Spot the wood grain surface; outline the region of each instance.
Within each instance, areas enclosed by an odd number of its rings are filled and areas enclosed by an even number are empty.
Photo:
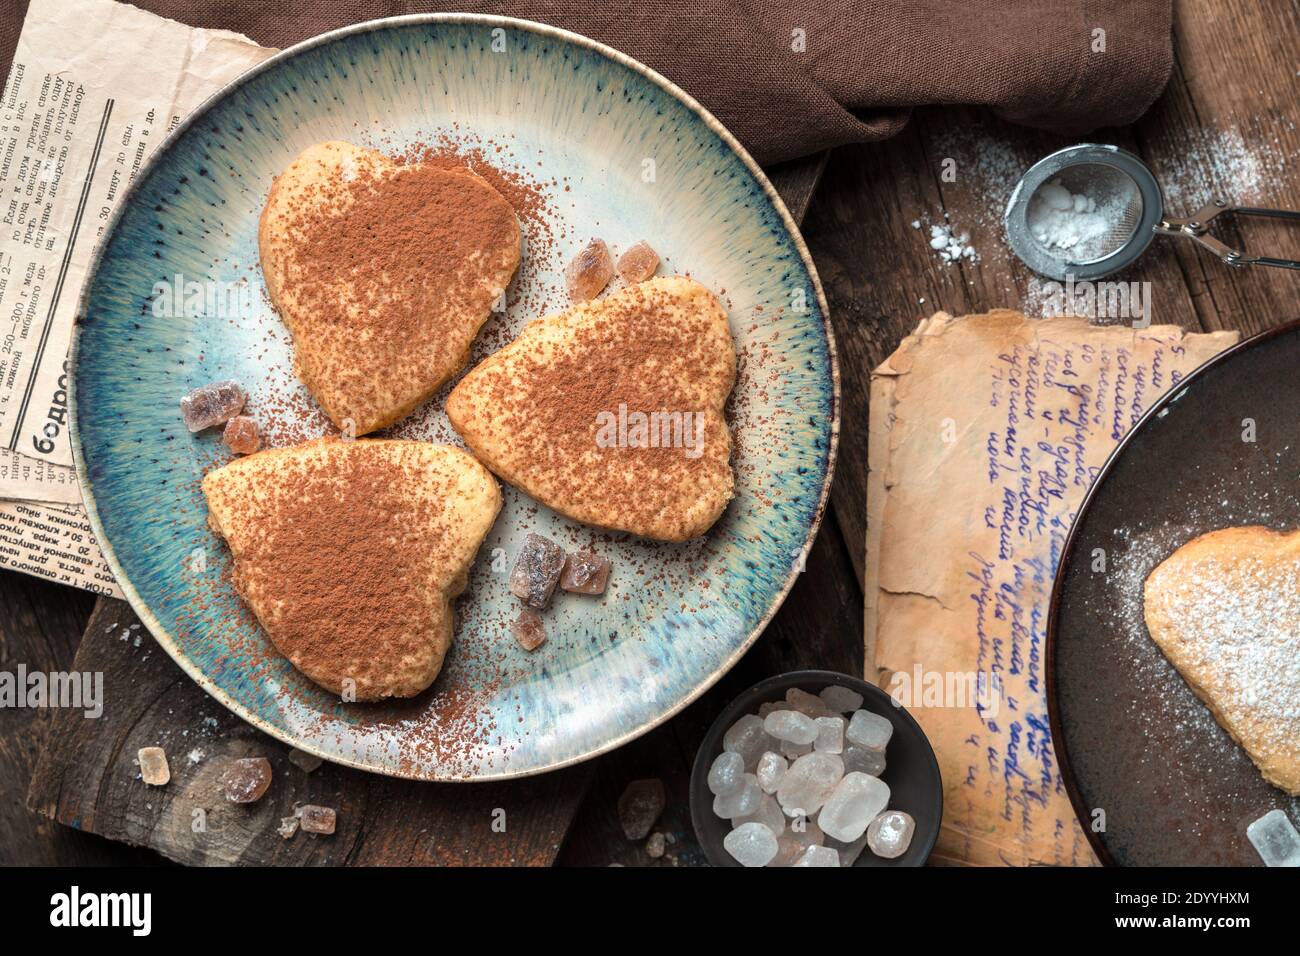
[[[242,725],[186,680],[153,644],[93,639],[99,628],[132,623],[119,602],[102,602],[82,650],[87,660],[130,670],[136,682],[129,721],[87,735],[63,714],[0,713],[0,863],[136,861],[142,854],[57,826],[51,819],[153,848],[182,862],[275,861],[311,863],[504,861],[673,866],[702,863],[686,809],[686,782],[696,747],[709,723],[730,697],[767,674],[807,666],[861,672],[864,664],[861,621],[869,373],[926,314],[1019,306],[1032,315],[1041,290],[1002,242],[1000,217],[1015,177],[1048,152],[1074,142],[1001,123],[979,109],[919,109],[903,134],[884,143],[842,148],[832,153],[803,227],[826,290],[839,349],[843,409],[840,451],[830,510],[801,577],[780,612],[749,654],[707,694],[668,724],[571,774],[542,778],[526,793],[476,794],[477,788],[405,784],[330,767],[306,776],[285,762],[282,746]],[[1295,51],[1300,40],[1300,6],[1293,0],[1176,0],[1176,68],[1166,92],[1144,119],[1131,128],[1097,131],[1088,140],[1117,143],[1143,156],[1164,185],[1172,212],[1185,215],[1211,195],[1300,209],[1300,142]],[[1234,327],[1248,334],[1300,316],[1300,275],[1279,270],[1231,269],[1179,240],[1158,240],[1144,258],[1119,279],[1151,282],[1152,321],[1205,330]],[[166,800],[131,779],[130,758],[151,734],[189,729],[197,714],[217,720],[211,758],[257,750],[272,758],[278,783],[266,806],[245,816],[222,814],[220,836],[197,842],[179,829],[211,784],[202,763],[181,768]],[[0,574],[0,650],[4,663],[67,669],[91,598],[15,575]],[[669,800],[657,828],[668,838],[665,855],[655,858],[620,832],[615,803],[629,781],[642,777],[662,778]],[[340,807],[340,831],[334,838],[280,840],[268,817],[305,798]],[[1227,242],[1272,255],[1300,256],[1300,231],[1277,222],[1250,221],[1215,229]],[[929,222],[947,222],[970,235],[980,261],[944,264],[928,246]],[[793,209],[805,206],[821,167],[815,162],[775,171]],[[31,766],[48,729],[50,745],[31,785],[32,814],[21,806]],[[467,813],[471,828],[464,840],[442,823],[442,813]],[[499,806],[506,811],[506,833],[484,833],[484,816]],[[941,176],[945,158],[955,161],[953,182]]]

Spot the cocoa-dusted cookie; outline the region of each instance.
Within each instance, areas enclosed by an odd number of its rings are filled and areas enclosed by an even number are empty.
[[[407,415],[468,363],[471,343],[495,306],[499,307],[521,258],[520,228],[511,205],[484,180],[468,171],[420,163],[398,164],[377,151],[333,141],[310,146],[276,179],[259,223],[259,252],[270,299],[293,335],[296,371],[335,425],[356,436],[378,430]]]
[[[516,340],[472,369],[453,390],[447,402],[448,419],[472,451],[497,475],[553,509],[577,521],[666,541],[684,541],[707,531],[723,512],[732,495],[731,442],[724,407],[736,378],[736,357],[725,310],[712,291],[690,278],[674,276],[651,279],[529,324]]]
[[[279,651],[307,677],[331,691],[359,701],[413,696],[435,680],[453,638],[453,599],[465,589],[470,567],[501,506],[500,488],[486,469],[461,449],[414,441],[321,439],[292,447],[260,451],[209,472],[202,481],[212,527],[225,537],[234,558],[233,582]]]

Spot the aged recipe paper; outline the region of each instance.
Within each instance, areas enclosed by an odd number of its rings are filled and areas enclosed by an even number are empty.
[[[187,113],[235,76],[274,53],[230,32],[194,29],[112,0],[32,0],[0,103],[0,564],[96,591],[117,592],[80,506],[68,437],[67,359],[75,311],[92,255],[115,206],[149,154]]]
[[[1054,573],[1068,530],[1089,484],[1115,445],[1153,402],[1199,365],[1236,341],[1236,332],[1188,334],[1176,326],[1093,326],[1073,316],[1032,321],[1013,311],[956,318],[941,312],[925,320],[872,375],[865,632],[868,675],[910,708],[936,747],[945,787],[944,823],[935,858],[954,863],[1085,865],[1095,861],[1065,792],[1053,752],[1046,706],[1044,656],[1046,619]]]

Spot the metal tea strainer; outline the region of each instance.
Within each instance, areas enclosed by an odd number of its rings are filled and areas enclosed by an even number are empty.
[[[1209,234],[1209,225],[1226,212],[1300,221],[1300,212],[1233,205],[1222,199],[1214,199],[1185,220],[1166,216],[1161,188],[1149,168],[1136,156],[1115,146],[1083,143],[1060,150],[1042,159],[1026,172],[1011,195],[1003,220],[1012,250],[1035,272],[1060,281],[1071,275],[1077,280],[1089,280],[1112,274],[1136,261],[1156,235],[1185,236],[1232,266],[1263,265],[1300,270],[1300,261],[1247,255]],[[1065,239],[1049,234],[1052,211],[1070,215],[1066,197],[1074,198],[1076,211],[1091,213],[1080,197],[1102,197],[1103,217],[1092,220],[1103,223],[1082,239],[1071,234]]]

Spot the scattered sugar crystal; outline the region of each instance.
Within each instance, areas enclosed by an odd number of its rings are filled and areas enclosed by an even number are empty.
[[[853,745],[848,745],[843,749],[842,758],[847,772],[859,772],[879,777],[886,770],[886,751],[866,748]]]
[[[259,449],[261,441],[256,421],[251,416],[237,415],[228,420],[223,431],[222,440],[231,450],[238,454],[251,454]]]
[[[793,816],[798,813],[815,814],[823,805],[843,776],[843,764],[839,756],[822,753],[811,753],[800,757],[790,766],[777,790],[777,798],[788,815]]]
[[[864,700],[863,696],[847,688],[836,685],[829,685],[820,692],[820,697],[826,707],[831,711],[837,714],[850,713],[859,709],[862,705]]]
[[[858,839],[850,843],[843,842],[829,837],[825,838],[825,845],[835,850],[839,857],[840,867],[852,867],[867,845],[868,837],[865,831]]]
[[[315,755],[307,753],[296,748],[293,748],[289,751],[288,758],[290,762],[301,770],[307,773],[312,773],[323,764],[323,760]]]
[[[792,710],[771,712],[764,720],[764,728],[769,735],[778,740],[786,741],[796,744],[810,744],[816,739],[817,731],[814,721],[806,715]]]
[[[885,859],[894,859],[904,854],[910,845],[915,829],[915,821],[909,814],[895,809],[881,813],[872,820],[866,831],[867,843],[874,854]]]
[[[707,784],[710,791],[716,796],[731,793],[738,789],[741,785],[744,772],[744,759],[738,754],[724,750],[714,761],[710,767],[707,777]]]
[[[1268,867],[1300,867],[1300,835],[1283,810],[1275,809],[1249,824],[1246,831],[1247,837]]]
[[[281,821],[277,831],[283,838],[288,839],[292,838],[298,830],[300,825],[299,817],[295,814],[294,816],[286,817],[281,818]]]
[[[626,788],[618,801],[617,810],[620,824],[627,839],[631,841],[640,841],[646,837],[664,809],[665,803],[665,790],[662,781],[657,778],[633,780]]]
[[[750,772],[742,775],[740,785],[733,791],[715,796],[713,806],[714,814],[723,819],[734,819],[750,815],[758,809],[763,795],[758,785],[756,776]]]
[[[614,273],[614,263],[609,248],[603,239],[594,239],[575,256],[565,269],[565,278],[570,297],[576,301],[586,301],[595,298],[608,284]]]
[[[807,848],[803,855],[792,866],[797,867],[840,867],[839,857],[836,851],[828,847],[815,845]]]
[[[301,828],[305,832],[325,835],[334,834],[336,826],[336,811],[331,808],[314,805],[304,805],[297,810]]]
[[[221,775],[220,783],[227,800],[234,803],[245,804],[256,802],[265,794],[272,780],[272,768],[268,760],[262,757],[235,759],[229,763]]]
[[[939,255],[942,260],[949,263],[956,262],[964,258],[973,261],[978,261],[979,257],[974,247],[969,244],[970,237],[968,232],[959,233],[946,223],[930,225],[930,245]]]
[[[195,432],[224,423],[241,412],[246,402],[246,394],[240,385],[233,381],[222,381],[194,389],[181,399],[180,406],[184,422],[189,432]]]
[[[788,761],[779,754],[770,751],[764,753],[759,759],[756,769],[756,776],[763,791],[769,794],[775,793],[784,775],[788,769]]]
[[[757,765],[758,760],[764,752],[779,749],[778,742],[765,732],[765,721],[752,713],[741,717],[724,735],[724,749],[741,755],[744,760],[746,770],[752,771]]]
[[[595,554],[590,548],[583,548],[567,557],[561,576],[559,585],[563,591],[588,595],[600,595],[605,591],[611,567],[610,560]]]
[[[621,255],[617,264],[618,273],[627,283],[637,283],[650,278],[658,268],[659,256],[644,240],[632,246]]]
[[[833,715],[821,698],[794,686],[787,691],[785,699],[790,709],[803,714],[811,718]]]
[[[656,832],[651,834],[647,840],[645,848],[648,856],[655,859],[662,858],[666,850],[666,840],[665,835],[661,832]]]
[[[764,867],[776,856],[778,848],[777,838],[770,829],[761,823],[751,822],[734,829],[723,839],[724,847],[730,855],[745,867]]]
[[[739,826],[749,822],[758,822],[763,824],[779,837],[784,831],[786,824],[786,818],[778,802],[775,797],[767,794],[760,794],[757,809],[743,816],[739,816],[731,819],[733,826]]]
[[[853,712],[846,731],[846,736],[849,743],[874,750],[884,750],[892,734],[893,727],[888,718],[863,710]]]
[[[845,842],[855,841],[863,834],[870,823],[888,806],[890,788],[878,778],[857,772],[852,772],[844,776],[826,799],[818,819],[819,825],[827,836]]]
[[[826,838],[814,820],[802,815],[790,820],[788,826],[778,838],[778,855],[769,865],[786,867],[791,866],[800,858],[809,846],[823,844]]]
[[[153,746],[139,749],[137,757],[142,779],[145,784],[155,786],[164,786],[170,782],[170,769],[165,751],[160,747]]]
[[[509,588],[512,593],[533,608],[541,609],[547,607],[562,572],[566,559],[565,551],[549,539],[531,532],[519,552],[509,580]]]
[[[518,644],[526,651],[532,651],[541,646],[546,640],[546,636],[544,624],[540,617],[532,610],[525,608],[511,625],[512,632]]]
[[[814,742],[814,750],[834,754],[840,754],[843,750],[845,723],[843,717],[835,717],[819,717],[815,719],[817,735]]]

